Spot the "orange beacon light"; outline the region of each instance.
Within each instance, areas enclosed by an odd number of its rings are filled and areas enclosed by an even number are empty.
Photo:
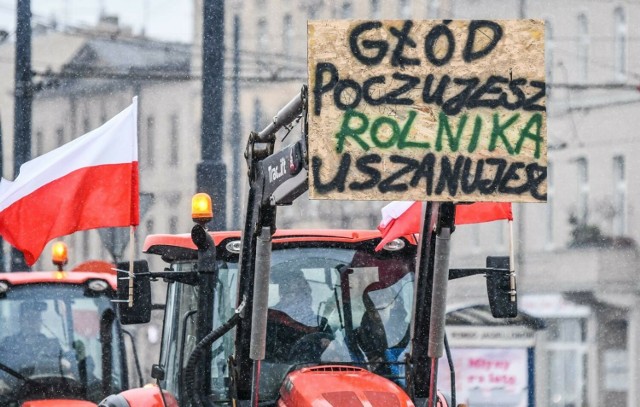
[[[52,263],[58,267],[58,271],[62,271],[62,267],[67,263],[68,259],[68,250],[66,244],[63,242],[55,242],[52,247]]]
[[[212,201],[209,195],[205,193],[196,193],[192,198],[192,220],[197,223],[202,224],[209,222],[213,218]]]

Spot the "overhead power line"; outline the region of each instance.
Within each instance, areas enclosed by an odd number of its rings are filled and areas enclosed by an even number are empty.
[[[61,72],[41,71],[34,71],[35,76],[46,78],[71,79],[101,79],[124,80],[145,80],[156,81],[160,80],[167,81],[174,80],[178,81],[183,80],[201,80],[201,75],[184,72],[173,72],[132,70],[128,72],[119,71],[108,68],[103,69],[97,68],[78,68],[76,69],[66,69]],[[599,89],[614,90],[636,90],[640,91],[640,84],[634,84],[616,83],[547,83],[548,87],[560,89],[581,90]],[[290,69],[286,67],[289,72],[281,75],[272,75],[267,71],[262,75],[257,74],[247,75],[240,75],[240,80],[256,80],[260,79],[264,80],[273,79],[278,81],[295,80],[307,80],[306,66]],[[225,75],[225,80],[231,80],[231,75]]]
[[[621,83],[615,82],[617,83],[547,83],[547,86],[553,88],[576,90],[602,89],[613,90],[617,89],[622,90],[636,90],[640,91],[640,84],[633,84]]]

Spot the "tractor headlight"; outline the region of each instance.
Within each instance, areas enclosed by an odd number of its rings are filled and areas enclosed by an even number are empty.
[[[400,250],[405,247],[405,243],[403,239],[397,238],[385,244],[383,248],[388,251],[395,251]]]
[[[239,240],[233,240],[235,241],[228,242],[225,247],[226,247],[226,250],[232,253],[239,253],[241,249],[241,241]]]
[[[109,286],[107,282],[103,280],[96,279],[94,280],[90,280],[87,284],[87,286],[91,291],[96,292],[102,292],[106,290]]]

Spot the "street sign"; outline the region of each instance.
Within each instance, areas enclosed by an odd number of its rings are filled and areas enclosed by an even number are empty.
[[[309,111],[308,116],[310,173],[309,190],[311,199],[471,201],[546,202],[547,144],[544,50],[544,22],[540,20],[388,20],[382,21],[332,20],[308,22]]]

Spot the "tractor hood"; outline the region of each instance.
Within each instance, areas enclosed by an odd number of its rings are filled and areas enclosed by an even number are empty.
[[[88,401],[77,400],[61,399],[50,399],[46,400],[37,400],[27,401],[22,403],[21,407],[96,407],[96,404]]]
[[[318,405],[345,406],[365,406],[370,405],[374,407],[413,407],[413,403],[403,390],[397,385],[389,380],[358,367],[338,365],[326,365],[306,368],[290,373],[286,378],[280,390],[280,399],[278,403],[279,407],[292,406],[301,407]]]

